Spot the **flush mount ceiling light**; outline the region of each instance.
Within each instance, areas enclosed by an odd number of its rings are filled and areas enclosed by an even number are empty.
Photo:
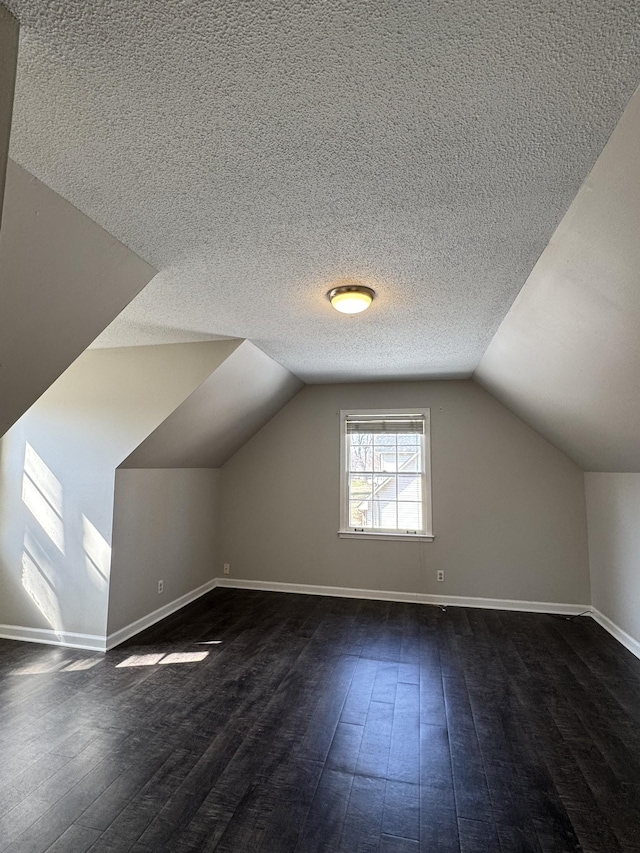
[[[350,314],[354,314],[359,313],[367,309],[371,304],[375,296],[375,291],[368,287],[357,284],[350,284],[341,286],[335,287],[328,292],[327,297],[335,309],[341,313]]]

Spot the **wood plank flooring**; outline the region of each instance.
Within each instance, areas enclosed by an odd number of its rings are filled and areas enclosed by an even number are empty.
[[[206,853],[321,853],[640,853],[640,662],[591,620],[503,612],[219,589],[106,655],[0,640],[0,850],[9,853]]]

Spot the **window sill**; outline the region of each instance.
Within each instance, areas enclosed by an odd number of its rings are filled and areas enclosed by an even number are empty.
[[[374,532],[364,532],[348,530],[339,530],[338,534],[340,538],[355,539],[369,539],[395,541],[396,540],[431,542],[436,538],[432,535],[383,532],[378,533]]]

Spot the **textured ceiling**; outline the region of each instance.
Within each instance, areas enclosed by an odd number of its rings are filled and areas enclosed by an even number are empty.
[[[162,271],[98,340],[104,346],[186,341],[222,335],[247,338],[306,381],[470,375],[609,135],[640,77],[640,5],[634,0],[436,2],[256,2],[184,0],[8,1],[22,25],[12,144],[13,157]],[[337,316],[323,297],[330,284],[353,275],[373,285],[380,294],[369,313],[358,317]]]
[[[4,6],[0,5],[0,221],[1,223],[8,150],[12,117],[12,109],[17,59],[18,47],[18,25],[15,19]]]

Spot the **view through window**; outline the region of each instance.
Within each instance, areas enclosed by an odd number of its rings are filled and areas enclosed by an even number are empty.
[[[430,535],[430,501],[428,473],[428,410],[410,413],[381,413],[356,412],[342,413],[344,481],[343,486],[343,530],[358,533],[374,532],[413,535]]]

